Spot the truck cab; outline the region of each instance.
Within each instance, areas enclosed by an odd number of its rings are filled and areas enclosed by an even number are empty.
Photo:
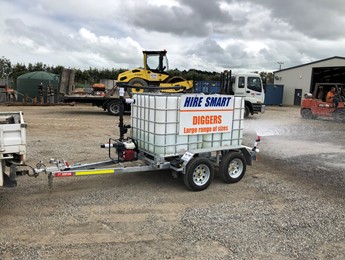
[[[222,82],[230,82],[226,79],[231,79],[230,83],[223,83],[223,87],[225,94],[240,96],[244,96],[245,104],[245,117],[258,113],[264,113],[265,109],[264,101],[265,95],[263,83],[259,74],[253,73],[249,73],[235,74],[231,75],[231,71],[225,71],[222,75]]]

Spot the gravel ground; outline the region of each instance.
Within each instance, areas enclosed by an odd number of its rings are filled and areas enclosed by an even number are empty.
[[[169,172],[154,172],[132,173],[114,176],[96,176],[54,179],[53,192],[48,192],[47,179],[43,174],[37,178],[19,177],[17,189],[0,189],[0,221],[2,225],[0,237],[0,259],[345,259],[345,167],[344,163],[345,140],[343,136],[345,124],[321,120],[302,120],[297,107],[268,107],[266,114],[255,116],[245,121],[244,145],[252,145],[257,131],[263,136],[258,161],[248,168],[245,176],[239,183],[227,185],[217,175],[209,188],[201,192],[191,192],[186,189],[181,179],[174,179]],[[19,107],[0,106],[0,111],[15,111],[22,110],[27,124],[28,164],[33,165],[40,160],[46,162],[52,157],[80,163],[107,160],[107,151],[99,148],[100,143],[106,143],[109,137],[117,137],[117,117],[112,117],[93,106]]]

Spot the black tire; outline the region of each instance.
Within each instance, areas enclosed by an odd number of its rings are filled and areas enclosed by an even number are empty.
[[[119,102],[121,101],[118,100],[113,100],[107,103],[107,112],[112,115],[118,116],[120,112],[120,106]]]
[[[312,113],[310,109],[303,108],[300,113],[301,113],[302,118],[308,119],[312,119],[313,117]]]
[[[144,79],[138,78],[134,78],[130,80],[128,84],[130,85],[141,86],[148,86],[148,84]],[[130,96],[131,98],[133,93],[141,93],[145,91],[142,89],[131,88],[127,88],[127,92]]]
[[[345,109],[343,108],[339,108],[337,109],[333,112],[333,116],[334,120],[341,122],[345,122]]]
[[[246,171],[246,162],[244,157],[242,153],[233,151],[224,155],[221,161],[219,169],[219,172],[224,182],[229,183],[235,183],[241,180],[243,177]]]
[[[245,105],[245,111],[244,118],[248,118],[250,114],[250,109],[248,105]]]
[[[207,188],[211,183],[214,177],[214,166],[212,162],[208,159],[203,157],[195,157],[188,163],[186,168],[186,172],[183,177],[184,178],[184,182],[187,188],[193,191],[201,191]]]

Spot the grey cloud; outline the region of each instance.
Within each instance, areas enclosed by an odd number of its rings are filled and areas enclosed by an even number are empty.
[[[164,8],[150,5],[146,5],[138,9],[132,10],[128,10],[129,12],[128,21],[148,31],[156,31],[162,33],[172,33],[178,35],[193,37],[193,36],[202,37],[208,37],[213,31],[213,23],[217,23],[221,22],[226,23],[231,23],[232,19],[229,15],[222,11],[216,2],[210,1],[185,1],[181,1],[182,6],[180,7],[174,6],[170,8],[166,7]]]
[[[13,46],[19,51],[23,51],[31,55],[36,55],[37,60],[40,55],[36,52],[41,49],[46,50],[45,59],[59,60],[63,60],[65,64],[55,64],[58,65],[64,65],[70,61],[77,62],[79,66],[83,67],[87,66],[100,67],[111,65],[115,67],[119,64],[130,67],[134,64],[140,65],[141,59],[137,59],[141,54],[139,49],[135,42],[125,38],[119,39],[108,37],[103,38],[99,36],[95,35],[96,42],[89,41],[81,35],[74,33],[72,37],[66,32],[45,27],[29,26],[20,19],[5,19],[6,31]],[[54,58],[54,55],[59,57]],[[71,66],[76,65],[71,63]]]
[[[187,55],[194,55],[201,58],[206,62],[204,63],[213,64],[218,67],[231,68],[240,67],[243,62],[248,58],[248,54],[242,49],[240,45],[234,45],[228,46],[225,50],[214,40],[210,39],[206,39],[195,46],[194,48],[187,51]]]
[[[271,11],[271,16],[276,19],[284,21],[293,27],[293,29],[312,38],[321,39],[337,39],[344,38],[345,34],[343,29],[345,8],[344,1],[340,0],[329,1],[317,0],[291,1],[261,0],[252,0],[248,2],[260,4]]]
[[[162,33],[172,33],[178,35],[193,36],[206,36],[210,34],[211,28],[203,23],[202,24],[195,19],[191,19],[188,13],[183,10],[179,8],[174,7],[166,10],[157,10],[157,12],[151,8],[144,10],[140,10],[140,13],[134,13],[130,19],[134,26],[138,26],[148,31],[156,31]]]
[[[309,61],[326,58],[344,53],[345,33],[342,27],[345,21],[343,0],[326,1],[322,0],[290,0],[226,0],[218,1],[178,0],[178,5],[173,6],[157,5],[129,0],[124,2],[110,1],[96,3],[92,2],[82,5],[77,2],[62,0],[58,3],[47,3],[42,0],[35,0],[29,4],[22,0],[14,1],[6,0],[2,6],[4,14],[1,18],[3,26],[0,31],[8,41],[0,43],[1,49],[9,53],[19,61],[25,56],[34,61],[48,60],[52,63],[63,60],[73,61],[77,66],[110,66],[132,68],[141,64],[142,58],[141,50],[145,48],[166,48],[169,52],[169,59],[177,61],[176,67],[181,69],[198,68],[220,69],[249,68],[257,70],[261,67],[276,69],[278,60],[284,62],[284,67],[293,66]],[[85,28],[94,38],[88,40],[86,35],[77,34],[81,28]]]
[[[195,55],[204,59],[209,59],[209,57],[212,57],[212,59],[217,60],[225,58],[226,54],[224,49],[221,48],[219,44],[215,41],[211,39],[206,39],[195,46],[191,49],[187,50],[187,54],[190,55]]]
[[[232,17],[227,13],[226,13],[222,10],[221,9],[219,3],[221,1],[211,1],[189,0],[181,0],[181,4],[190,7],[193,12],[193,16],[190,17],[190,19],[200,19],[201,21],[208,22],[225,22],[227,23],[232,21]]]
[[[61,33],[53,28],[42,27],[34,26],[28,26],[25,22],[20,19],[11,19],[13,18],[5,20],[6,31],[15,39],[20,37],[29,39],[36,44],[33,45],[37,47],[43,46],[47,47],[51,49],[61,49],[72,50],[75,48],[73,44],[70,39],[66,39]]]

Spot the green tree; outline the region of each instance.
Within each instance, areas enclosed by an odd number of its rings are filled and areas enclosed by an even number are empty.
[[[273,84],[274,80],[273,79],[273,73],[271,72],[261,72],[259,73],[261,77],[266,84]]]
[[[5,58],[3,55],[1,59],[0,57],[0,78],[7,78],[12,72],[12,68],[10,60]]]
[[[28,72],[28,70],[26,66],[24,65],[26,64],[20,64],[18,63],[12,67],[12,74],[11,72],[10,77],[13,83],[14,87],[16,87],[17,79],[20,76]]]

